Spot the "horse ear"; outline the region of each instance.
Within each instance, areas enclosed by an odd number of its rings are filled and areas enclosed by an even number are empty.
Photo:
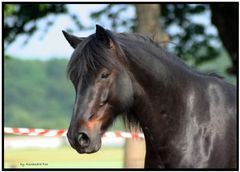
[[[64,35],[64,36],[72,47],[75,49],[80,42],[84,40],[84,38],[77,37],[66,32],[67,31],[62,31]]]
[[[101,26],[100,25],[96,25],[96,37],[101,41],[108,47],[110,47],[111,42],[106,30]]]

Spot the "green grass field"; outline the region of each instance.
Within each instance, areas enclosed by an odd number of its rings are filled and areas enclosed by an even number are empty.
[[[79,154],[74,150],[69,147],[65,146],[60,148],[54,149],[8,149],[4,150],[4,167],[7,168],[123,168],[123,158],[124,150],[121,148],[101,148],[97,153],[91,154]]]

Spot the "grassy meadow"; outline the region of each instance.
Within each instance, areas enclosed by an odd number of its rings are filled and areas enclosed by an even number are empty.
[[[123,168],[124,150],[123,148],[108,148],[102,147],[97,153],[91,154],[79,154],[71,148],[67,146],[63,146],[55,149],[41,149],[37,148],[25,149],[4,149],[4,168],[43,168],[41,169],[48,168]]]

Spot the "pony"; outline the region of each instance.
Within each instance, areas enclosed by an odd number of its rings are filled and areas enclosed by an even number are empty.
[[[221,78],[211,74],[205,74],[197,71],[189,67],[177,57],[167,52],[151,39],[143,35],[135,33],[115,33],[108,30],[99,25],[96,25],[96,32],[88,37],[78,37],[63,31],[65,37],[74,50],[68,64],[67,71],[68,77],[72,81],[76,94],[72,117],[68,131],[67,136],[71,146],[79,153],[93,153],[99,150],[101,146],[101,137],[104,133],[118,116],[123,117],[126,125],[131,128],[140,128],[145,136],[146,147],[145,164],[145,168],[163,168],[167,169],[182,168],[237,168],[237,139],[236,133],[237,129],[236,116],[237,112],[236,107],[237,102],[236,97],[236,87],[228,83]]]

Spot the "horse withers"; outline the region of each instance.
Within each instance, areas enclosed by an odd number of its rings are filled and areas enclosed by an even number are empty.
[[[168,169],[179,168],[226,168],[237,169],[237,138],[236,134],[237,128],[236,116],[237,112],[236,106],[237,102],[236,95],[236,87],[224,81],[222,78],[198,72],[184,64],[179,58],[163,50],[153,41],[147,37],[139,34],[127,33],[115,33],[105,29],[97,24],[95,33],[87,37],[79,37],[63,32],[65,37],[74,49],[73,53],[68,65],[68,75],[74,86],[76,94],[72,117],[67,136],[72,147],[79,153],[93,153],[99,150],[101,146],[101,137],[108,128],[118,116],[122,116],[127,126],[140,128],[144,134],[146,143],[145,168],[164,168]]]

